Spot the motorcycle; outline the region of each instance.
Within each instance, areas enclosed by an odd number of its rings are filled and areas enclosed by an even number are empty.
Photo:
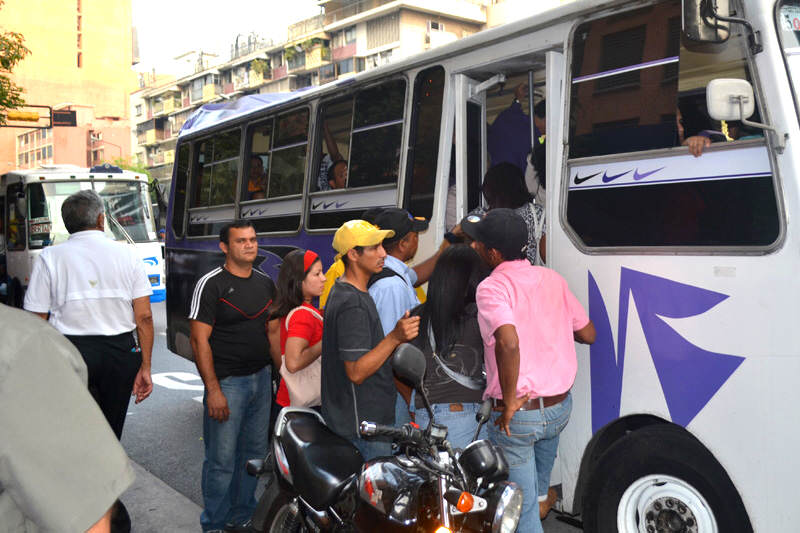
[[[494,533],[513,533],[517,528],[524,494],[515,484],[508,481],[508,465],[501,450],[486,440],[475,440],[491,411],[491,403],[485,401],[476,417],[479,424],[471,443],[464,450],[453,450],[447,439],[447,427],[434,423],[434,416],[423,385],[426,364],[424,355],[414,346],[404,343],[394,352],[392,364],[395,374],[412,384],[421,396],[430,418],[429,426],[423,430],[411,422],[399,428],[362,421],[359,429],[363,437],[389,437],[399,451],[397,455],[365,461],[350,441],[334,433],[315,410],[285,407],[276,421],[271,451],[265,459],[248,461],[248,474],[269,479],[252,519],[254,530],[267,533],[336,532],[423,532],[438,533],[490,531]]]

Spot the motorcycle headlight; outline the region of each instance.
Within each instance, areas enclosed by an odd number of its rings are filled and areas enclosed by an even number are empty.
[[[514,533],[517,527],[522,508],[523,500],[523,494],[522,490],[518,488],[516,484],[509,482],[504,488],[499,498],[492,523],[491,533]]]

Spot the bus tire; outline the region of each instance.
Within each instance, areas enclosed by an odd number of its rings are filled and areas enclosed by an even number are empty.
[[[602,533],[635,533],[642,530],[658,532],[683,531],[694,533],[752,533],[753,529],[739,494],[726,472],[713,455],[694,437],[683,428],[670,424],[657,424],[631,432],[614,443],[601,457],[587,484],[584,500],[583,517],[584,531]]]

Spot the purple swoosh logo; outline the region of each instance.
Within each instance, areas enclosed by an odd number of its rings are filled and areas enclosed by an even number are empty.
[[[631,172],[630,170],[619,174],[609,176],[605,171],[602,178],[602,183],[607,183],[612,181]]]
[[[634,171],[633,179],[637,181],[643,179],[648,176],[653,174],[661,170],[666,167],[661,167],[659,168],[651,171],[645,172],[640,174],[637,167]]]

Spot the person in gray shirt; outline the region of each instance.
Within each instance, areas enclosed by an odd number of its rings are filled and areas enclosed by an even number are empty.
[[[110,531],[110,506],[133,482],[134,474],[126,455],[101,411],[87,389],[87,368],[78,350],[51,326],[32,314],[0,304],[0,396],[0,429],[0,533],[31,533],[40,531],[91,532]]]

